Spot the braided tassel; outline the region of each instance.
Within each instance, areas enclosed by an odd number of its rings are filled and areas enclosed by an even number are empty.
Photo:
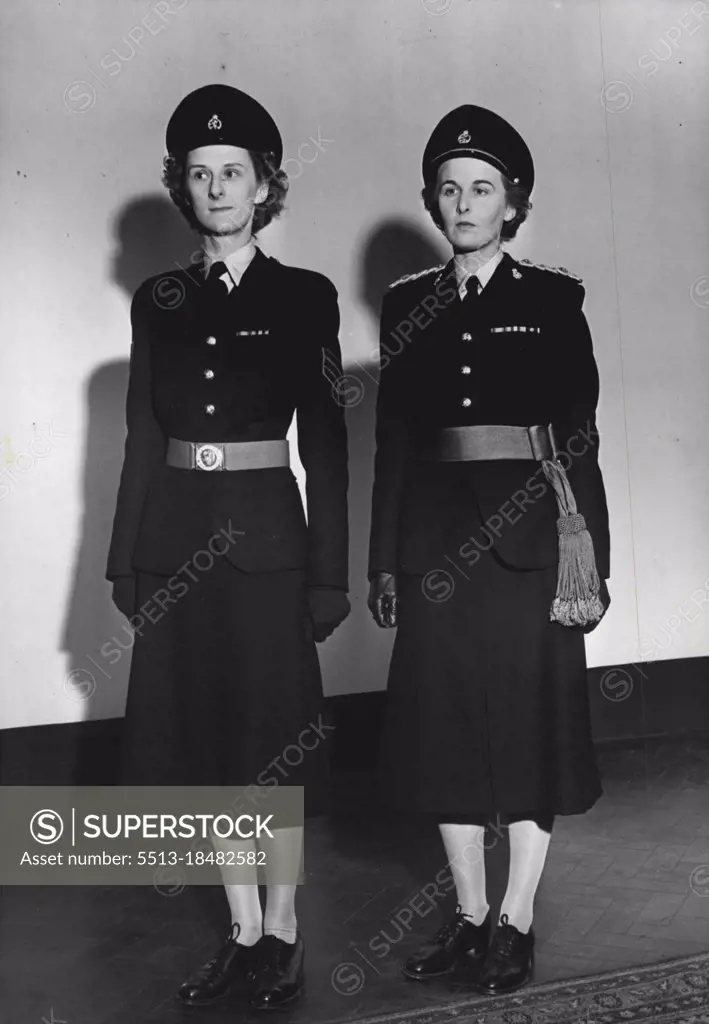
[[[559,539],[559,557],[556,595],[550,609],[550,620],[566,626],[588,626],[597,623],[603,616],[605,609],[600,596],[600,580],[597,572],[592,538],[587,530],[584,516],[578,513],[575,499],[564,468],[558,459],[542,460],[542,468],[545,476],[555,492],[559,513],[557,528]]]

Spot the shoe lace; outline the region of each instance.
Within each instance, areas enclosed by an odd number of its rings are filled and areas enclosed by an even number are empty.
[[[284,951],[285,944],[280,941],[277,936],[269,935],[264,935],[258,944],[257,959],[254,970],[259,973],[266,971],[272,968],[277,968]]]
[[[495,931],[493,939],[493,955],[497,958],[503,960],[509,960],[514,952],[520,932],[513,925],[509,924],[508,914],[503,914],[500,919],[500,923]]]
[[[237,942],[241,928],[237,921],[231,924],[228,934],[221,949],[208,961],[204,964],[203,969],[208,970],[216,965],[224,955],[226,950],[233,944]]]
[[[434,938],[434,943],[445,944],[453,938],[459,929],[462,922],[465,920],[462,913],[462,908],[459,903],[456,907],[456,913],[452,920],[443,925],[436,934]]]

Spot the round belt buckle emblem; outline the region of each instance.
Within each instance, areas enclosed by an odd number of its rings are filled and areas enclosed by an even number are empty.
[[[202,470],[209,471],[223,468],[223,449],[217,445],[209,444],[203,444],[196,447],[195,459],[196,467]]]

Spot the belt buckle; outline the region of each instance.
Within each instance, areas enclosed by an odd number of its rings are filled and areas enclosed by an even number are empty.
[[[224,468],[224,449],[222,444],[208,443],[202,444],[195,444],[194,452],[195,458],[195,468],[206,471],[220,470]]]

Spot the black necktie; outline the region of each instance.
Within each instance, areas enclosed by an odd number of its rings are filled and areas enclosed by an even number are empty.
[[[472,275],[465,280],[466,293],[462,301],[467,305],[473,305],[476,303],[479,296],[479,280],[476,275]]]
[[[218,299],[226,298],[229,293],[228,286],[221,278],[223,274],[228,273],[226,265],[223,261],[217,261],[210,266],[206,282],[206,288],[211,297]]]

